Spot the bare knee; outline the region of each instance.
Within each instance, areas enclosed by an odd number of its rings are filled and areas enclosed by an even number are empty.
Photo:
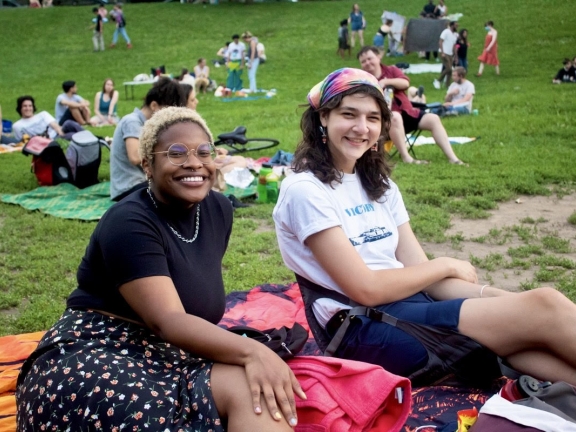
[[[530,305],[536,311],[546,312],[555,314],[560,313],[563,309],[574,305],[570,300],[565,297],[562,293],[555,289],[550,287],[543,287],[526,292],[526,297],[529,299]]]
[[[221,417],[227,418],[232,411],[244,400],[251,401],[251,397],[246,380],[244,368],[238,366],[219,364],[214,364],[211,374],[211,387],[217,410]]]

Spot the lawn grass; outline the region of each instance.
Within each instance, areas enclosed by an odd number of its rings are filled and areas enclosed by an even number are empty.
[[[124,7],[134,49],[128,51],[121,41],[115,49],[93,54],[89,26],[92,15],[90,6],[0,10],[0,104],[5,118],[16,120],[15,99],[22,94],[34,95],[38,109],[54,112],[54,101],[63,80],[76,79],[80,94],[92,101],[105,78],[112,76],[121,95],[118,114],[125,115],[139,105],[148,88],[140,85],[134,89],[136,101],[126,100],[122,83],[154,66],[165,65],[169,73],[178,74],[182,67],[192,68],[199,57],[214,58],[217,50],[234,33],[250,30],[265,43],[269,61],[258,69],[258,86],[277,89],[277,96],[269,100],[225,103],[211,95],[201,95],[198,109],[215,133],[226,132],[241,124],[247,127],[249,136],[279,138],[283,150],[293,151],[299,137],[299,120],[308,90],[329,72],[342,66],[358,66],[355,58],[343,60],[336,56],[338,22],[348,15],[352,3],[334,1],[259,3],[249,6],[234,2],[212,6],[172,3],[128,4]],[[476,72],[484,37],[483,22],[492,18],[498,31],[502,76],[496,77],[489,66],[481,78],[470,77],[477,87],[474,105],[480,115],[443,121],[450,136],[481,136],[475,143],[456,147],[457,156],[471,164],[469,168],[450,166],[436,146],[417,147],[418,157],[433,161],[428,167],[397,164],[393,176],[403,192],[416,234],[421,240],[445,241],[452,213],[481,220],[500,202],[521,194],[563,194],[574,190],[576,179],[574,117],[576,110],[576,86],[549,84],[564,57],[574,57],[576,43],[570,2],[539,0],[481,1],[451,0],[449,12],[462,12],[460,27],[470,30],[469,64],[471,73]],[[44,329],[56,319],[75,284],[75,273],[95,223],[62,220],[0,203],[0,312],[0,334]],[[272,205],[266,204],[236,211],[235,228],[224,264],[227,290],[244,290],[263,282],[292,282],[293,276],[283,265],[276,244],[271,217]],[[29,168],[29,159],[19,154],[0,155],[0,193],[20,193],[37,187]],[[535,282],[551,283],[573,294],[576,277],[570,265],[562,262],[562,271],[541,270]],[[370,42],[380,20],[382,2],[367,0],[360,3],[369,24],[364,40]],[[425,0],[386,2],[386,7],[408,17],[417,16]],[[435,74],[411,75],[413,85],[425,85],[428,101],[441,100],[444,90],[434,90],[431,84]],[[567,250],[574,239],[545,239],[545,250]],[[225,68],[211,68],[212,76],[217,82],[225,82]],[[509,265],[495,255],[484,261],[485,266]],[[109,165],[106,155],[100,170],[101,180],[109,178]],[[530,252],[532,260],[516,264],[540,266],[536,252]],[[415,53],[402,58],[393,61],[419,62]],[[110,44],[113,27],[105,25],[105,41]],[[112,136],[112,127],[99,129],[96,133]],[[515,234],[529,236],[529,229]],[[520,249],[517,259],[526,253]],[[271,155],[265,152],[253,156]]]

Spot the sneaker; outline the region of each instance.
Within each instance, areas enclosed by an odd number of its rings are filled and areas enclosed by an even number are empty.
[[[436,79],[433,81],[433,85],[435,89],[440,89],[441,87],[441,86],[440,82]]]
[[[419,86],[417,91],[417,95],[420,99],[423,96],[424,92],[424,88],[421,84],[421,86]]]
[[[109,47],[111,48],[115,48],[116,44],[115,43],[111,43]]]
[[[128,49],[131,49],[132,48],[132,44],[130,43],[128,43],[127,46]]]

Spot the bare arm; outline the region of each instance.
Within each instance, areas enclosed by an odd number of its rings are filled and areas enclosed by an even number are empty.
[[[407,79],[401,78],[384,78],[380,80],[379,79],[379,83],[382,88],[384,88],[388,86],[391,86],[398,90],[406,90],[409,86],[409,82]]]
[[[108,116],[110,117],[114,115],[116,105],[118,101],[119,97],[119,92],[116,90],[114,90],[113,94],[109,107]]]
[[[59,136],[64,136],[64,133],[59,124],[55,121],[54,121],[49,124],[49,125],[58,135]]]
[[[476,298],[480,297],[481,284],[479,286],[477,279],[474,282],[452,277],[447,277],[431,284],[423,290],[436,300],[445,300],[459,298]],[[407,223],[399,227],[399,234],[400,240],[396,252],[396,258],[407,267],[412,267],[428,260],[427,256],[416,238],[409,224]],[[493,287],[485,287],[482,293],[482,297],[488,297],[513,294],[512,293]]]
[[[135,280],[120,286],[120,292],[128,303],[152,331],[164,340],[187,351],[215,361],[244,367],[253,398],[255,412],[261,411],[260,398],[262,392],[272,416],[277,412],[277,402],[287,420],[296,417],[294,398],[294,392],[305,399],[305,396],[298,382],[286,363],[271,350],[256,341],[233,334],[203,319],[186,313],[171,279],[165,276],[154,276]]]
[[[490,51],[496,42],[497,38],[497,31],[495,30],[493,30],[492,34],[492,38],[491,42],[487,48],[485,49],[488,51]]]
[[[95,96],[94,105],[94,109],[96,116],[97,116],[103,121],[105,120],[104,116],[100,113],[100,102],[101,92],[97,92]]]
[[[333,227],[315,234],[307,238],[305,243],[310,249],[324,270],[329,274],[348,297],[357,302],[369,306],[374,306],[401,300],[421,291],[426,287],[448,277],[457,277],[475,282],[476,276],[474,269],[469,263],[451,258],[438,258],[429,262],[415,238],[408,223],[399,226],[399,233],[400,239],[397,251],[397,258],[407,267],[395,269],[372,270],[368,267],[349,241],[343,230],[339,227]]]
[[[61,99],[59,103],[70,108],[78,108],[90,106],[88,101],[83,99],[79,102],[72,101],[64,99]]]
[[[131,137],[125,139],[126,150],[130,163],[137,166],[141,164],[142,160],[139,153],[139,139]]]

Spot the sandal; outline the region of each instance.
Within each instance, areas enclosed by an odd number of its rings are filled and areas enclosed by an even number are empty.
[[[459,160],[454,161],[450,161],[451,164],[456,165],[462,166],[469,167],[469,164],[465,163],[462,161],[458,159]]]

